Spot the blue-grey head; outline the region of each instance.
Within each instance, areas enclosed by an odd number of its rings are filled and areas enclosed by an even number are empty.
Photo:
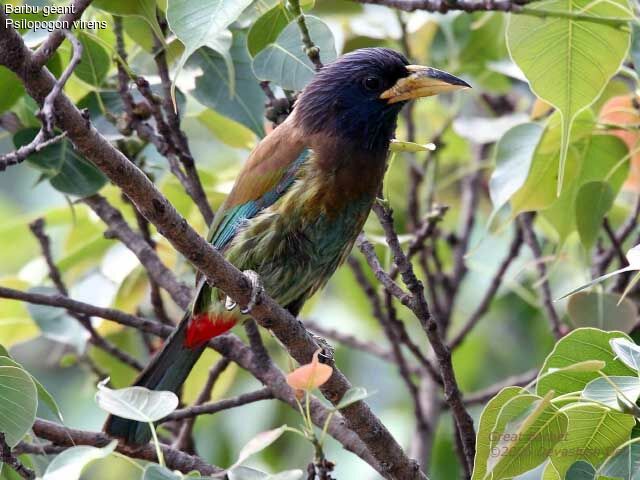
[[[397,117],[403,106],[410,100],[470,87],[466,82],[446,72],[429,67],[410,64],[402,54],[387,48],[364,48],[349,53],[324,67],[305,88],[296,103],[295,110],[297,119],[308,133],[324,132],[341,137],[358,147],[373,150],[386,149],[395,132]]]

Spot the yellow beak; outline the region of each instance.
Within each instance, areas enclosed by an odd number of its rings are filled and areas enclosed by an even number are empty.
[[[431,96],[446,92],[453,91],[465,88],[471,88],[471,86],[463,80],[448,73],[434,68],[417,65],[409,65],[405,68],[409,69],[410,75],[399,79],[392,87],[382,93],[379,98],[387,100],[389,104],[418,98]]]

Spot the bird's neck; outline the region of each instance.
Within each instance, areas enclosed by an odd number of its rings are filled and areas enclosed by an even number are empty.
[[[395,135],[398,114],[403,105],[399,103],[387,109],[366,110],[366,106],[352,105],[347,108],[336,102],[330,105],[322,104],[317,104],[306,98],[300,98],[291,116],[291,122],[308,136],[319,135],[337,139],[347,150],[366,151],[369,155],[378,156],[385,156],[391,140]]]

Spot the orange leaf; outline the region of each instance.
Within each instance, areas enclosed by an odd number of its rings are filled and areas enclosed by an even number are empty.
[[[311,363],[302,366],[296,369],[287,375],[286,380],[287,382],[293,389],[300,390],[310,391],[326,383],[333,373],[332,367],[319,362],[318,356],[321,350],[319,349],[314,354]]]
[[[622,127],[633,127],[640,124],[640,113],[633,99],[633,95],[624,95],[613,97],[604,104],[600,112],[599,118],[601,122]],[[640,191],[640,152],[632,155],[629,176],[624,186],[626,189]],[[611,134],[617,136],[626,143],[630,151],[637,149],[640,145],[640,132],[637,130],[621,129],[617,130],[610,130]]]

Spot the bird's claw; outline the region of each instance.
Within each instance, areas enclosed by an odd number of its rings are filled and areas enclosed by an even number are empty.
[[[321,351],[318,356],[323,359],[320,361],[323,363],[329,363],[333,361],[334,357],[334,349],[327,341],[327,340],[322,337],[312,334],[313,338],[320,345]]]
[[[260,302],[264,289],[262,282],[259,276],[255,271],[250,270],[246,270],[242,272],[251,284],[251,292],[250,299],[246,306],[240,310],[242,314],[246,314],[250,313],[253,308]]]

